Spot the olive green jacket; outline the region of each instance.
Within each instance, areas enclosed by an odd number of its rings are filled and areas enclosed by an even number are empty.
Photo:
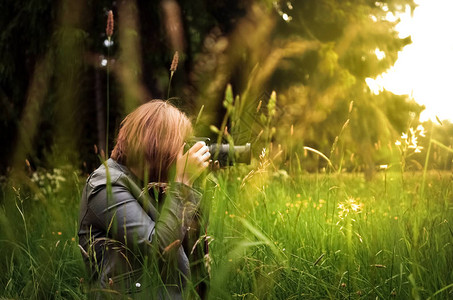
[[[164,189],[148,191],[137,177],[132,174],[127,168],[112,159],[108,159],[107,163],[102,165],[89,176],[83,191],[80,207],[79,222],[79,242],[85,262],[92,277],[92,281],[99,283],[101,289],[123,289],[134,290],[141,287],[142,283],[138,282],[143,275],[144,262],[158,260],[161,283],[166,286],[172,286],[173,292],[180,295],[183,287],[190,276],[189,262],[186,254],[183,249],[182,242],[196,214],[201,198],[201,194],[192,188],[181,183],[173,183]],[[177,295],[168,295],[172,298]],[[159,286],[155,290],[159,291]]]

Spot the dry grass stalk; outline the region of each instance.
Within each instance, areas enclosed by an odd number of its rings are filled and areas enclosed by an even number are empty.
[[[164,248],[163,253],[164,254],[168,253],[171,250],[175,248],[177,248],[181,245],[181,241],[178,239],[176,240],[171,243],[166,247]]]

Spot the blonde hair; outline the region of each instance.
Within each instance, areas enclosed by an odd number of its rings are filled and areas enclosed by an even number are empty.
[[[184,113],[168,102],[161,100],[152,100],[140,106],[131,113],[122,121],[115,147],[112,152],[111,157],[118,162],[130,168],[136,168],[148,178],[148,182],[163,182],[168,181],[168,173],[170,168],[176,160],[179,152],[184,142],[192,133],[193,129],[190,121]]]

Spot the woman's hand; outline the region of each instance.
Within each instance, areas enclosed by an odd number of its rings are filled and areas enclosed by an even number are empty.
[[[176,164],[176,172],[175,181],[183,183],[191,187],[193,183],[211,163],[209,159],[211,155],[208,148],[204,142],[198,142],[193,146],[183,155],[183,147],[182,147],[177,159]]]

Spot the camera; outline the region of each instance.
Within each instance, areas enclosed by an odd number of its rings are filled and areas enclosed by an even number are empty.
[[[251,144],[247,143],[244,145],[236,145],[232,146],[227,143],[211,143],[211,139],[204,137],[192,137],[188,142],[187,140],[185,147],[184,152],[191,148],[195,143],[200,141],[204,142],[208,147],[211,154],[211,158],[214,162],[216,159],[219,163],[220,167],[224,167],[233,165],[235,163],[239,163],[250,164],[251,160]]]

